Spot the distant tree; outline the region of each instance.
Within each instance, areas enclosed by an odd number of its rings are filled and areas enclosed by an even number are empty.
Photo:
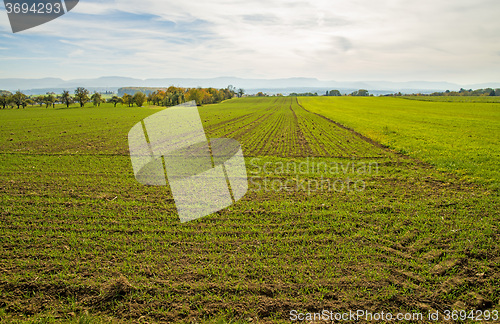
[[[214,88],[209,88],[205,90],[210,96],[210,103],[216,103],[220,102],[224,100],[224,95],[221,91]],[[243,92],[243,89],[239,89],[242,90]]]
[[[182,89],[173,87],[168,88],[166,93],[164,92],[161,93],[161,101],[164,106],[173,106],[181,104],[186,101],[186,95]],[[187,96],[192,98],[188,100],[195,100],[197,104],[201,105],[203,102],[205,97],[205,93],[201,92],[198,88],[188,91]]]
[[[43,95],[39,95],[34,98],[34,101],[38,104],[41,108],[45,102],[45,97]]]
[[[318,96],[318,94],[317,93],[313,93],[309,92],[307,93],[290,93],[289,96],[298,96],[303,97]],[[259,96],[258,93],[257,96]]]
[[[259,92],[255,95],[258,97],[264,97],[267,95],[262,92]]]
[[[368,90],[363,89],[359,89],[361,90],[355,91],[352,93],[351,92],[351,96],[369,96],[369,94]]]
[[[190,88],[186,96],[188,101],[194,100],[198,106],[201,106],[203,102],[204,96],[205,98],[203,90],[200,88],[192,88],[191,90]]]
[[[126,93],[122,96],[122,100],[123,104],[128,105],[130,108],[133,104],[133,100],[132,96]]]
[[[141,92],[136,92],[133,97],[133,101],[138,107],[142,107],[144,103],[147,99],[146,95],[145,94]]]
[[[179,91],[178,94],[178,103],[176,104],[181,104],[186,102],[185,93],[181,91]]]
[[[214,102],[215,101],[214,98],[213,94],[212,94],[207,90],[209,89],[202,89],[199,91],[201,91],[203,99],[202,100],[202,104],[210,104]]]
[[[10,100],[10,98],[11,96],[5,93],[2,93],[0,96],[0,106],[2,106],[2,109],[6,109],[7,106]]]
[[[369,94],[368,90],[363,89],[359,89],[361,90],[358,90],[358,95],[361,96],[369,96]]]
[[[495,90],[491,90],[491,93],[490,91],[489,96],[496,96],[496,94]]]
[[[56,98],[54,94],[52,93],[47,93],[44,98],[44,103],[46,104],[46,108],[49,108],[47,107],[51,106],[55,107]]]
[[[194,100],[199,105],[216,103],[233,98],[236,95],[234,87],[230,86],[227,88],[222,89],[210,88],[189,88],[189,89],[171,86],[168,88],[147,88],[133,87],[121,88],[119,91],[120,94],[128,93],[133,95],[138,92],[146,93],[146,102],[159,106],[165,106],[167,107],[181,104],[189,100]],[[243,89],[240,90],[244,93]]]
[[[244,94],[245,93],[244,89],[240,88],[237,93],[238,97],[241,98]]]
[[[149,92],[147,96],[147,103],[149,104],[153,103],[154,99],[154,96],[155,92]]]
[[[115,108],[118,103],[123,103],[123,102],[122,98],[118,97],[119,96],[114,95],[112,98],[108,99],[108,103],[113,103]]]
[[[165,91],[161,90],[158,90],[153,93],[153,98],[152,100],[154,105],[159,106],[163,104],[165,99],[166,94]]]
[[[236,88],[234,86],[230,85],[229,85],[226,90],[227,90],[229,99],[233,98],[235,96],[236,92]]]
[[[11,98],[12,103],[16,105],[18,109],[22,106],[24,107],[22,108],[26,107],[26,104],[27,96],[19,91],[16,91],[16,92]]]
[[[102,95],[100,93],[96,92],[94,92],[94,93],[91,97],[91,99],[93,103],[93,105],[98,107],[103,101]]]
[[[64,90],[62,95],[61,98],[62,102],[67,105],[66,106],[68,109],[70,105],[72,102],[73,104],[73,99],[70,94],[69,91]]]
[[[75,99],[80,105],[80,107],[84,107],[87,102],[89,102],[90,99],[88,95],[89,95],[89,91],[86,89],[82,87],[80,87],[75,90]]]
[[[327,91],[327,96],[342,96],[341,92],[338,90],[332,90],[328,92]]]

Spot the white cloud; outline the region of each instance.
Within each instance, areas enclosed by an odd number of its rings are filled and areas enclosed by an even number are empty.
[[[470,83],[494,80],[500,71],[498,56],[500,49],[500,23],[496,16],[500,8],[500,2],[491,0],[466,1],[422,0],[418,2],[406,0],[353,0],[349,1],[333,0],[299,1],[279,0],[218,0],[206,1],[116,0],[112,1],[81,1],[77,7],[64,17],[26,32],[24,36],[39,37],[41,44],[48,37],[61,40],[45,50],[46,55],[60,55],[62,68],[56,75],[70,78],[63,73],[78,73],[93,76],[122,74],[137,77],[214,77],[224,75],[247,77],[280,77],[309,76],[324,79],[350,80],[371,79],[410,80],[414,79],[441,80]],[[15,38],[5,40],[8,46],[11,42],[24,47],[27,53],[43,55],[43,49],[35,50]],[[0,30],[8,29],[3,22]]]

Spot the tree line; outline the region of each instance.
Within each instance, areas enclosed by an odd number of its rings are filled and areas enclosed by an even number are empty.
[[[73,95],[68,91],[64,90],[62,94],[57,95],[51,92],[44,95],[32,96],[28,96],[17,90],[14,94],[7,91],[0,91],[0,108],[5,109],[9,107],[18,109],[36,105],[47,108],[53,107],[57,104],[64,104],[68,107],[73,104],[79,104],[80,107],[85,107],[88,103],[92,103],[94,107],[99,107],[103,103],[112,103],[115,107],[119,104],[131,107],[135,105],[141,107],[145,103],[168,107],[173,106],[194,100],[197,105],[212,104],[231,99],[236,96],[241,97],[244,93],[243,89],[236,90],[232,85],[224,89],[206,88],[184,88],[172,86],[166,89],[159,89],[146,95],[143,92],[137,91],[132,95],[127,93],[120,97],[115,95],[106,100],[101,93],[95,92],[91,94],[86,88],[79,87],[75,90]]]
[[[368,92],[370,91],[363,89],[359,89],[347,95],[350,96],[373,96]],[[313,93],[309,92],[305,93],[291,93],[290,96],[319,96],[317,92]],[[326,92],[324,96],[342,96],[342,93],[338,90],[331,90]]]
[[[472,89],[467,90],[462,88],[458,91],[453,91],[447,90],[443,92],[435,92],[428,94],[424,93],[420,93],[404,94],[400,92],[393,94],[388,94],[384,96],[500,96],[500,89],[495,89],[489,88],[472,90]]]
[[[200,105],[220,103],[225,100],[231,99],[236,96],[238,97],[242,97],[244,93],[243,89],[236,90],[233,86],[229,86],[223,89],[207,88],[181,88],[172,86],[166,89],[158,89],[148,94],[147,99],[148,103],[160,106],[166,106],[164,107],[174,106],[189,101],[195,101],[197,105],[202,106]]]
[[[496,90],[491,88],[481,89],[472,90],[472,89],[467,90],[463,88],[462,88],[458,91],[453,91],[447,90],[443,92],[436,92],[431,94],[431,96],[500,96],[500,89],[496,89]]]

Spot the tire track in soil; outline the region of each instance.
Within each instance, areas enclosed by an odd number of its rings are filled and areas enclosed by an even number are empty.
[[[313,152],[309,143],[301,129],[298,118],[295,111],[293,110],[292,105],[293,102],[291,102],[289,108],[291,111],[294,117],[294,125],[295,123],[297,129],[296,131],[298,139],[298,144],[299,142],[301,149],[302,147],[302,152],[299,152],[299,154],[305,154],[308,156],[312,156]],[[326,155],[327,154],[328,154],[326,149],[319,143],[317,144],[322,148]]]

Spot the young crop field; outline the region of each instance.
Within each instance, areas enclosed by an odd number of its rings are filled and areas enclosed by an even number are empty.
[[[423,101],[440,102],[451,102],[458,103],[456,102],[467,103],[500,103],[500,96],[405,96],[404,99]]]
[[[209,108],[202,108],[200,112],[205,123],[209,137],[217,138],[222,137],[232,138],[241,142],[246,156],[302,157],[370,157],[374,158],[385,156],[385,152],[359,136],[338,126],[322,117],[308,112],[300,106],[295,98],[283,97],[270,99],[266,98],[260,99],[251,98],[231,101],[219,106],[215,109]]]
[[[0,110],[0,323],[289,323],[293,313],[313,313],[328,310],[341,313],[360,310],[376,313],[414,314],[414,320],[435,311],[462,310],[494,313],[500,311],[500,252],[498,172],[498,103],[451,103],[414,101],[395,98],[310,98],[278,97],[235,99],[198,108],[208,138],[230,137],[242,144],[249,180],[248,193],[232,206],[207,217],[181,224],[169,187],[143,186],[135,180],[128,151],[127,135],[132,126],[161,108],[112,107]]]
[[[462,181],[475,181],[488,184],[490,188],[500,190],[500,100],[496,97],[407,97],[415,100],[407,100],[399,98],[301,98],[300,103],[311,112],[320,114],[348,126],[397,151],[429,163],[442,170],[455,172]]]

